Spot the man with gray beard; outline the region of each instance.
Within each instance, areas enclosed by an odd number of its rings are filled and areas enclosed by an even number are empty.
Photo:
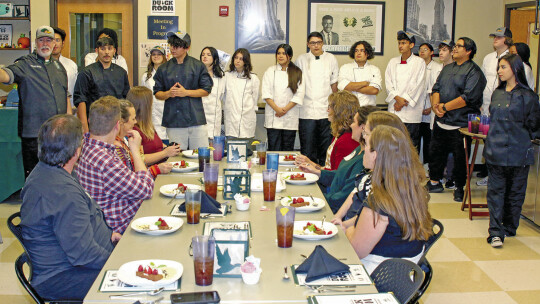
[[[63,66],[51,56],[55,44],[54,39],[54,30],[48,26],[42,26],[37,29],[35,42],[36,48],[33,53],[17,59],[14,64],[0,69],[0,82],[7,84],[17,83],[20,99],[18,117],[18,133],[21,138],[23,163],[26,178],[38,162],[38,148],[37,137],[40,126],[49,118],[58,114],[72,114],[68,93],[67,74]]]

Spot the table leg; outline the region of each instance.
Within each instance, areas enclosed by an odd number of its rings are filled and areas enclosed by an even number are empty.
[[[472,178],[474,170],[474,163],[476,159],[478,149],[478,145],[481,140],[473,137],[471,145],[474,145],[472,160],[470,164],[469,163],[468,151],[466,142],[466,138],[464,138],[464,143],[466,155],[467,180],[466,185],[466,190],[464,194],[464,198],[461,209],[462,211],[466,208],[468,208],[469,215],[469,219],[472,220],[473,216],[489,216],[489,212],[473,211],[473,208],[487,208],[487,203],[483,204],[472,204],[472,196],[471,191],[470,182]]]

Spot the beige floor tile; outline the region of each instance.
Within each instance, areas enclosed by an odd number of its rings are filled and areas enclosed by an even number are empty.
[[[15,273],[14,262],[9,263],[0,263],[0,303],[11,303],[4,301],[4,295],[27,295],[27,293],[20,283]]]
[[[499,304],[503,304],[520,303],[515,301],[505,292],[500,291],[498,292],[477,292],[455,293],[432,293],[428,295],[423,301],[424,304],[452,304],[456,303],[465,304],[476,304],[480,303]]]
[[[539,227],[532,223],[522,218],[520,221],[520,224],[518,228],[516,236],[518,237],[533,236],[540,236],[540,227]]]
[[[436,219],[461,219],[465,217],[465,211],[461,211],[460,204],[456,202],[450,203],[440,203],[430,204],[429,209],[432,217]]]
[[[3,240],[3,244],[0,244],[0,254],[7,248],[15,241],[17,241],[17,239],[13,238],[5,238],[4,236]]]
[[[473,262],[467,261],[461,262],[430,262],[433,268],[433,278],[427,292],[430,293],[475,292],[483,292],[502,291],[502,289],[492,280]]]
[[[510,238],[505,239],[503,248],[493,248],[487,243],[485,238],[453,238],[449,240],[473,261],[514,260],[536,260],[540,259],[540,255],[536,252],[521,242],[521,241]]]
[[[540,236],[532,236],[524,237],[516,236],[515,239],[520,241],[533,250],[540,254]]]
[[[540,291],[538,290],[530,291],[532,290],[528,290],[524,291],[507,291],[508,295],[510,295],[517,303],[522,304],[538,304],[540,301]]]
[[[488,227],[489,220],[486,218],[481,218],[470,220],[464,217],[460,219],[442,219],[440,220],[444,227],[445,227],[444,236],[448,238],[454,238],[477,237],[487,237],[488,233],[487,231]]]
[[[498,260],[496,261],[479,261],[473,262],[481,269],[505,291],[534,290],[540,290],[540,260],[531,261],[521,260],[504,261]]]
[[[33,304],[35,303],[31,297],[30,296],[14,295],[0,295],[0,300],[1,298],[2,303],[17,304]]]
[[[23,252],[23,248],[22,247],[18,241],[13,241],[3,249],[0,253],[0,263],[14,263],[15,259]]]
[[[447,238],[441,237],[432,247],[428,253],[427,257],[430,262],[440,262],[463,261],[470,261],[470,258],[465,254],[449,240]]]

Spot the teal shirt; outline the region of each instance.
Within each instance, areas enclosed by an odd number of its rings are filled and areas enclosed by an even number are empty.
[[[319,181],[324,187],[329,187],[325,197],[333,213],[336,213],[355,187],[355,178],[357,174],[361,173],[364,168],[363,161],[364,151],[361,150],[361,146],[359,146],[351,153],[355,156],[347,160],[348,156],[342,160],[337,170],[329,171],[331,170],[321,170],[321,173]]]

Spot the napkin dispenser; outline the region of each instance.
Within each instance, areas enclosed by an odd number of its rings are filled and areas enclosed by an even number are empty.
[[[211,230],[211,235],[215,237],[216,251],[214,261],[214,277],[241,277],[240,267],[245,260],[246,257],[249,256],[249,229],[223,229],[215,228]]]

